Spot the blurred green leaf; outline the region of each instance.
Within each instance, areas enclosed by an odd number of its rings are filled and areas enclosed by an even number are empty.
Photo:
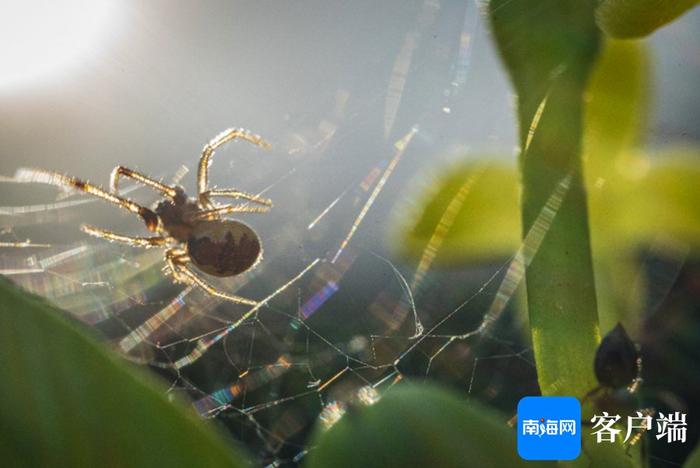
[[[676,150],[663,153],[653,159],[637,156],[626,157],[616,170],[590,187],[592,228],[595,250],[604,254],[637,248],[641,245],[649,245],[664,238],[677,242],[682,242],[693,248],[700,247],[700,159],[698,150]]]
[[[699,0],[601,0],[596,12],[596,19],[600,28],[612,37],[623,38],[635,38],[645,36],[653,32],[658,28],[672,21],[697,4]]]
[[[670,151],[657,156],[652,163],[648,158],[625,156],[622,165],[609,175],[590,182],[589,190],[592,244],[596,255],[610,256],[629,253],[643,245],[648,245],[663,239],[684,243],[693,248],[700,248],[700,151],[687,149]],[[450,169],[436,182],[437,190],[425,203],[415,225],[399,230],[405,237],[401,245],[401,253],[404,257],[418,259],[431,241],[439,244],[435,259],[436,264],[447,266],[506,256],[515,252],[520,242],[520,230],[517,175],[514,165],[485,163],[460,164]],[[445,215],[454,209],[454,218]],[[463,196],[457,196],[465,186]]]
[[[608,39],[604,42],[598,59],[587,86],[585,97],[586,104],[585,111],[583,145],[586,175],[587,179],[595,181],[598,177],[605,174],[617,161],[624,150],[639,144],[646,129],[650,90],[650,69],[648,49],[642,41],[624,41]]]
[[[490,158],[483,158],[481,163],[470,163],[454,166],[438,177],[434,185],[438,189],[429,196],[417,217],[408,216],[409,220],[418,220],[415,224],[398,228],[403,238],[399,245],[401,256],[419,259],[430,244],[428,251],[436,253],[435,261],[441,265],[462,264],[467,260],[487,260],[503,256],[504,252],[512,252],[518,246],[521,232],[518,205],[518,176],[513,166],[506,163],[488,162]]]
[[[524,462],[517,454],[516,433],[505,424],[508,418],[474,402],[466,403],[451,393],[437,387],[406,384],[393,388],[386,393],[378,403],[366,408],[352,408],[333,426],[328,431],[318,430],[315,436],[314,449],[310,452],[306,466],[310,468],[343,467],[425,467],[432,466],[445,468],[470,466],[489,467],[543,466],[540,462]]]
[[[37,298],[23,293],[0,278],[0,414],[0,459],[4,466],[65,466],[78,467],[111,466],[147,467],[160,466],[198,466],[235,467],[248,465],[196,415],[166,398],[165,388],[105,349],[66,318],[63,313]]]

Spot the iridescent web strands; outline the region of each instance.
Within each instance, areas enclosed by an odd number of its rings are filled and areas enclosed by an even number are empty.
[[[137,323],[124,324],[127,332],[112,341],[115,347],[129,357],[161,368],[172,377],[172,391],[186,389],[200,415],[244,423],[272,466],[301,461],[309,448],[296,442],[301,431],[317,420],[329,426],[340,418],[350,403],[373,404],[394,384],[407,378],[401,367],[415,354],[427,354],[426,377],[437,365],[438,359],[459,345],[489,335],[520,284],[526,267],[537,252],[569,188],[571,176],[561,179],[519,249],[456,307],[427,314],[419,286],[429,284],[433,260],[461,205],[480,176],[478,171],[463,186],[442,217],[414,272],[361,248],[367,225],[376,221],[377,210],[406,160],[415,156],[416,141],[432,138],[425,123],[434,119],[434,113],[418,117],[412,127],[404,127],[396,117],[410,87],[405,86],[415,54],[435,22],[442,3],[426,0],[418,13],[415,26],[402,43],[387,87],[382,130],[391,148],[381,153],[358,181],[341,183],[313,213],[299,213],[299,223],[307,236],[332,236],[325,251],[315,251],[273,281],[256,306],[225,307],[219,298],[208,296],[192,285],[176,290],[165,302],[156,287],[162,279],[157,252],[122,249],[86,242],[31,252],[3,251],[1,268],[11,259],[35,267],[36,272],[14,275],[23,285],[62,304],[68,309],[81,311],[81,319],[94,323],[117,318],[135,306],[149,307],[149,314]],[[365,256],[375,259],[374,267],[385,269],[392,282],[349,317],[342,319],[333,301],[344,294],[359,298],[363,292],[352,290],[348,280]],[[339,90],[335,109],[319,122],[316,135],[294,135],[294,146],[284,147],[291,156],[318,155],[333,147],[349,117],[343,114],[348,91]],[[476,15],[465,20],[458,42],[457,65],[436,113],[443,116],[452,96],[468,85],[469,60]],[[491,360],[528,360],[529,349],[517,349],[503,354],[465,357],[474,363],[464,385],[470,394],[475,385],[477,367]],[[264,267],[224,285],[232,293],[274,273],[274,253],[270,248]],[[455,331],[445,326],[452,318],[476,312],[480,322],[473,328]],[[214,364],[221,386],[193,379],[197,369]],[[298,163],[258,194],[281,182],[293,184],[304,163]],[[33,210],[52,209],[67,213],[78,200],[60,200],[53,206]],[[352,335],[338,339],[331,328],[351,328],[360,323]],[[484,297],[490,302],[485,309],[469,307]],[[9,213],[0,213],[16,220],[27,215],[16,210]],[[338,223],[343,229],[339,235],[323,229]],[[281,234],[261,232],[265,242]],[[312,415],[301,410],[309,407],[318,408]],[[381,325],[373,328],[365,323],[373,320]],[[530,135],[538,128],[533,120]]]
[[[294,435],[292,428],[271,427],[264,420],[266,411],[283,408],[306,397],[317,398],[321,421],[329,425],[341,416],[348,400],[338,399],[337,388],[353,383],[352,398],[365,404],[377,401],[383,391],[404,378],[399,366],[415,349],[430,340],[440,340],[443,344],[432,351],[426,371],[427,376],[433,363],[452,343],[485,334],[503,311],[522,278],[524,268],[536,253],[568,189],[570,177],[563,179],[555,190],[520,248],[511,261],[497,269],[487,281],[458,307],[436,320],[425,323],[411,294],[417,283],[425,277],[428,266],[421,262],[410,283],[388,259],[378,258],[392,272],[408,305],[408,320],[414,324],[406,337],[408,345],[390,360],[381,360],[371,352],[363,357],[357,350],[372,350],[379,341],[395,339],[397,335],[370,334],[364,338],[356,337],[347,342],[336,342],[314,328],[310,321],[316,314],[331,313],[324,307],[342,290],[341,283],[357,259],[358,251],[352,247],[355,238],[406,152],[418,130],[414,127],[396,142],[389,163],[372,167],[361,181],[342,191],[321,213],[331,211],[348,193],[364,194],[364,201],[356,207],[356,214],[344,235],[338,238],[337,248],[328,252],[328,257],[313,259],[255,305],[237,313],[236,318],[225,318],[213,312],[222,301],[218,298],[206,295],[192,286],[187,287],[140,324],[129,327],[130,331],[116,342],[117,348],[134,359],[141,359],[137,351],[145,346],[165,352],[185,343],[190,350],[171,361],[162,361],[163,353],[157,353],[143,361],[175,372],[175,387],[182,386],[199,395],[192,404],[203,415],[209,417],[227,414],[237,415],[256,428],[256,432],[267,445],[272,438],[284,440]],[[136,304],[155,304],[146,286],[157,284],[158,272],[149,274],[148,281],[135,282],[133,278],[138,272],[153,271],[159,260],[156,251],[137,251],[102,263],[98,258],[106,246],[83,243],[67,249],[36,253],[31,256],[33,264],[38,265],[43,274],[19,276],[34,290],[51,297],[73,301],[86,291],[86,287],[108,291],[113,308],[94,307],[82,316],[83,320],[98,323]],[[253,351],[256,341],[254,333],[250,339],[251,352],[245,361],[236,360],[235,367],[241,371],[231,384],[210,392],[202,392],[181,373],[206,356],[214,346],[248,336],[251,330],[266,330],[266,317],[272,315],[282,317],[307,340],[314,340],[325,348],[311,355],[283,349],[276,358],[266,363],[259,363]],[[504,276],[495,298],[476,329],[453,335],[440,334],[441,325],[464,310],[504,272]],[[301,372],[308,375],[306,388],[301,391],[247,404],[246,395],[273,385],[291,372]],[[208,318],[221,325],[208,328],[202,333],[177,339],[168,338],[181,325],[203,318]],[[288,294],[290,289],[297,289],[299,298],[296,310],[276,307],[279,295]],[[305,225],[314,224],[324,223],[324,216],[315,213]],[[257,272],[231,286],[237,289],[255,278]],[[524,351],[520,350],[498,357],[522,359]],[[373,305],[378,314],[391,315],[379,301]],[[370,380],[365,375],[367,370],[378,376]],[[345,365],[336,367],[339,357]],[[299,449],[298,456],[302,457],[306,450]]]

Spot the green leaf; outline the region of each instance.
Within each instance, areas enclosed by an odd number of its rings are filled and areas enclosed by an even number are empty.
[[[362,467],[366,468],[394,466],[407,468],[432,466],[445,468],[471,466],[488,467],[542,466],[535,462],[525,462],[517,455],[516,432],[505,424],[508,418],[474,402],[466,403],[451,393],[437,387],[406,384],[390,389],[377,404],[364,408],[352,408],[333,426],[328,431],[318,430],[314,438],[315,448],[310,452],[306,466],[310,468],[343,467]]]
[[[596,181],[598,177],[605,177],[618,161],[624,151],[639,144],[646,130],[650,91],[650,68],[648,52],[646,44],[640,41],[622,41],[609,39],[604,41],[602,49],[586,89],[586,103],[584,125],[584,156],[587,181]]]
[[[114,355],[65,317],[63,313],[37,298],[21,292],[0,278],[0,416],[0,459],[4,466],[65,466],[78,467],[111,466],[146,467],[159,466],[197,466],[236,467],[248,465],[196,415],[176,402],[169,402],[165,395],[165,387]]]
[[[601,188],[591,190],[591,216],[595,227],[594,236],[596,249],[616,249],[633,248],[666,239],[676,242],[682,242],[693,248],[700,248],[700,163],[697,150],[680,151],[669,151],[654,159],[629,157],[616,174],[612,174],[604,180]]]
[[[440,175],[433,186],[438,188],[426,198],[418,213],[406,217],[407,224],[398,226],[400,255],[418,260],[425,256],[435,255],[435,264],[446,266],[463,264],[469,261],[499,258],[515,252],[519,243],[521,229],[518,205],[518,176],[512,164],[491,162],[487,156],[475,163],[463,163],[451,167]]]
[[[611,36],[619,38],[636,38],[645,36],[653,32],[658,28],[672,21],[697,4],[699,0],[601,0],[596,12],[596,20],[601,29]]]

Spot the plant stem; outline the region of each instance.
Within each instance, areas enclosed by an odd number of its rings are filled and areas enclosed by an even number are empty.
[[[520,125],[523,239],[532,228],[539,229],[535,222],[558,187],[565,183],[568,188],[550,225],[542,228],[544,239],[525,270],[529,316],[539,383],[543,395],[569,395],[581,397],[597,385],[593,370],[594,355],[600,338],[590,244],[586,195],[583,183],[581,143],[582,139],[583,97],[588,76],[598,54],[599,33],[594,20],[595,0],[491,0],[490,15],[499,49],[515,86],[518,97],[518,116]]]
[[[576,92],[564,75],[553,83],[537,129],[530,145],[521,155],[522,192],[521,207],[524,234],[529,231],[551,195],[562,180],[570,177],[569,188],[556,215],[545,234],[545,238],[526,271],[527,296],[531,331],[540,387],[543,395],[567,395],[582,396],[597,385],[593,372],[593,358],[600,338],[591,255],[586,196],[582,174],[581,147],[582,88]],[[526,109],[521,105],[521,122],[527,122]]]

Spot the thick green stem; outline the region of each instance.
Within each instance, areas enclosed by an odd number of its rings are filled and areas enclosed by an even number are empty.
[[[590,244],[586,196],[582,174],[581,148],[583,79],[564,71],[551,85],[540,118],[529,145],[521,154],[522,192],[521,204],[524,235],[529,232],[548,200],[562,181],[570,178],[568,189],[539,249],[535,254],[526,272],[528,307],[539,382],[543,395],[569,395],[582,396],[596,386],[592,363],[599,338],[598,321]],[[525,106],[521,105],[521,122],[532,121],[534,114]],[[526,139],[521,144],[526,148]]]
[[[596,386],[593,365],[594,354],[600,338],[591,254],[585,189],[583,184],[581,143],[582,139],[583,99],[587,78],[598,54],[599,33],[594,20],[595,0],[491,0],[490,15],[499,49],[513,81],[518,97],[521,152],[523,239],[533,229],[540,230],[544,236],[538,250],[525,258],[529,264],[526,270],[528,306],[539,383],[543,394],[583,396]],[[541,225],[542,214],[552,207],[551,199],[558,191],[564,194],[549,225]]]

